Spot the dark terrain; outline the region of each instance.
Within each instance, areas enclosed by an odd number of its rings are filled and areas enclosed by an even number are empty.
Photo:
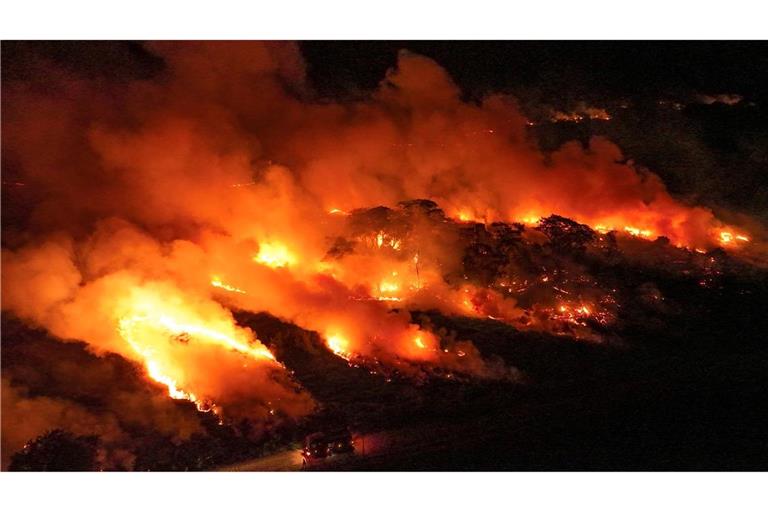
[[[768,435],[764,429],[768,411],[768,347],[766,343],[768,288],[765,272],[754,270],[719,274],[702,287],[699,275],[678,275],[666,268],[656,271],[619,265],[611,271],[625,273],[623,294],[651,278],[672,308],[651,313],[629,300],[603,343],[516,329],[498,321],[445,316],[435,312],[412,312],[416,320],[457,338],[472,340],[485,357],[498,356],[525,376],[517,381],[484,380],[459,376],[452,379],[429,373],[419,380],[385,368],[355,367],[328,352],[317,335],[265,314],[237,313],[239,323],[252,327],[321,406],[315,415],[299,423],[274,424],[264,435],[253,436],[246,425],[218,425],[202,414],[208,432],[180,444],[129,421],[122,426],[133,438],[127,447],[137,453],[136,469],[210,469],[284,449],[311,432],[345,424],[359,434],[383,432],[389,437],[385,450],[327,465],[320,469],[441,470],[761,470],[768,468]],[[118,392],[144,393],[148,402],[158,388],[143,379],[141,370],[117,356],[98,358],[86,352],[82,344],[61,344],[5,315],[3,319],[3,376],[27,387],[31,396],[52,394],[85,406],[109,410]],[[102,376],[86,389],[73,385],[67,375],[74,371]],[[196,415],[193,406],[182,401],[177,406]],[[120,375],[118,390],[111,384]],[[48,356],[57,353],[55,364]]]
[[[526,374],[526,384],[469,381],[456,383],[435,379],[418,386],[373,375],[330,356],[308,358],[306,348],[292,343],[276,342],[277,355],[296,372],[297,379],[325,404],[331,421],[345,421],[364,432],[407,428],[401,447],[395,438],[387,453],[328,466],[332,469],[422,470],[761,470],[768,468],[768,436],[764,428],[768,407],[763,395],[768,387],[768,350],[763,336],[768,323],[763,311],[767,298],[764,278],[759,282],[727,286],[688,298],[686,308],[655,328],[629,330],[623,344],[597,344],[517,330],[497,322],[428,314],[433,325],[445,326],[462,338],[471,339],[484,354],[496,354]],[[262,315],[241,315],[240,321],[266,334],[290,328]]]

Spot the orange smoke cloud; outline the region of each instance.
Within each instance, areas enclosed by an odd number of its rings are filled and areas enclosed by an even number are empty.
[[[478,104],[461,101],[459,89],[443,69],[427,57],[404,53],[368,99],[352,103],[313,102],[305,80],[304,66],[295,46],[257,43],[156,43],[148,47],[165,61],[165,69],[152,79],[107,84],[73,78],[54,68],[41,79],[48,87],[8,84],[4,122],[5,149],[35,196],[25,236],[38,240],[3,253],[3,307],[65,339],[84,339],[98,352],[115,352],[146,367],[148,377],[166,386],[170,395],[194,401],[201,407],[261,417],[274,408],[294,417],[310,412],[313,400],[295,386],[254,333],[236,325],[226,305],[254,311],[266,311],[319,333],[335,353],[396,364],[432,365],[489,376],[500,374],[469,344],[445,348],[437,335],[419,327],[402,305],[437,307],[455,314],[466,300],[473,304],[464,314],[513,317],[520,313],[512,300],[473,301],[443,281],[442,276],[460,266],[451,233],[417,221],[411,240],[398,233],[350,228],[351,211],[418,198],[433,199],[451,218],[532,222],[555,213],[592,226],[649,237],[666,236],[675,244],[699,248],[746,246],[753,235],[719,221],[709,209],[687,205],[671,196],[656,175],[624,163],[619,147],[598,136],[585,148],[571,142],[545,158],[529,138],[525,120],[511,97],[491,94]],[[364,250],[342,258],[328,258],[330,247],[345,253],[339,238],[350,234]]]

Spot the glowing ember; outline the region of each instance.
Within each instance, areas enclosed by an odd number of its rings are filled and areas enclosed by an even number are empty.
[[[609,316],[604,312],[595,312],[595,307],[581,304],[575,306],[571,304],[561,304],[556,308],[556,312],[553,311],[550,316],[552,320],[583,327],[587,326],[586,320],[594,317],[597,322],[604,324],[609,321]]]
[[[585,118],[581,114],[575,113],[568,113],[557,111],[552,114],[551,121],[556,122],[580,122]]]

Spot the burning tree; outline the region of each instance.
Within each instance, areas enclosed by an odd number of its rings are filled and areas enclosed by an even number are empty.
[[[595,232],[588,226],[558,215],[552,215],[539,221],[538,229],[544,233],[549,239],[550,243],[557,252],[566,253],[584,253],[587,244],[595,240]]]

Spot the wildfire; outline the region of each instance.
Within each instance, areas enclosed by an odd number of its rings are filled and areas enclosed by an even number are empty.
[[[261,243],[258,254],[252,259],[259,263],[274,268],[280,268],[289,266],[296,263],[296,256],[285,246],[278,243]]]
[[[466,222],[474,220],[474,216],[466,210],[463,210],[458,212],[458,219],[463,222]]]
[[[579,106],[578,111],[569,112],[559,111],[552,111],[548,119],[552,122],[568,122],[579,123],[586,119],[605,121],[609,121],[613,118],[605,109],[597,107],[592,107],[583,104]]]
[[[597,120],[608,121],[612,119],[612,117],[605,109],[601,108],[590,107],[585,110],[590,119]]]
[[[118,332],[143,362],[148,376],[153,380],[165,386],[170,397],[194,402],[198,409],[205,412],[213,409],[213,402],[186,388],[194,380],[179,358],[188,357],[188,346],[203,347],[215,347],[232,351],[247,359],[273,363],[275,359],[272,353],[256,339],[251,339],[248,332],[235,327],[229,319],[205,319],[173,298],[164,298],[150,289],[136,289],[130,298],[128,313],[118,319]]]
[[[346,360],[350,360],[351,354],[349,351],[350,346],[350,342],[345,338],[338,334],[334,334],[326,337],[326,345],[333,353]]]
[[[536,225],[540,222],[541,218],[542,217],[535,215],[528,215],[520,219],[523,224],[534,226]]]
[[[601,224],[598,224],[594,226],[594,230],[602,234],[606,234],[613,230],[612,229],[606,226]]]
[[[155,381],[166,386],[168,390],[168,394],[171,398],[179,400],[187,400],[196,404],[198,410],[205,411],[205,405],[192,393],[190,393],[178,388],[176,381],[162,372],[158,362],[147,358],[146,364],[147,374]]]
[[[373,239],[373,246],[379,249],[385,247],[389,247],[396,251],[400,250],[402,246],[401,240],[383,231],[379,231]]]
[[[584,118],[584,116],[580,114],[572,112],[568,113],[560,111],[555,111],[550,119],[554,122],[581,122]]]
[[[561,304],[556,309],[556,313],[552,315],[552,319],[580,326],[586,326],[586,319],[591,317],[593,315],[593,311],[591,307],[583,304],[576,305],[576,306],[569,304]]]
[[[178,387],[176,380],[169,376],[161,367],[160,363],[153,358],[155,350],[151,348],[142,346],[142,345],[134,331],[139,323],[146,319],[140,317],[120,319],[118,331],[123,338],[127,341],[134,351],[144,359],[147,375],[154,381],[166,386],[169,396],[174,399],[187,400],[196,404],[198,410],[203,411],[208,410],[204,403],[193,393],[185,391]]]
[[[229,285],[225,283],[217,276],[213,276],[210,282],[210,284],[214,287],[226,290],[227,291],[243,294],[246,294],[246,291],[236,287]]]
[[[591,224],[588,219],[582,222],[588,225],[595,231],[601,234],[606,234],[613,231],[620,230],[634,237],[646,239],[651,239],[657,234],[651,229],[638,227],[631,225],[625,225],[621,228],[621,224],[597,223]],[[717,231],[712,237],[714,243],[724,246],[735,246],[734,242],[750,242],[750,238],[742,234],[737,234],[731,231],[725,230]],[[535,215],[527,215],[522,217],[518,217],[518,221],[528,226],[534,226],[538,224],[541,218]],[[679,243],[675,246],[682,248],[687,248],[698,252],[703,249]],[[670,233],[661,233],[666,237]]]
[[[172,398],[190,400],[204,411],[218,388],[203,379],[201,368],[221,370],[209,355],[220,355],[236,369],[256,361],[276,367],[275,356],[249,332],[236,326],[229,311],[210,297],[234,299],[243,310],[270,314],[322,335],[329,350],[348,361],[377,357],[382,364],[429,360],[440,347],[437,335],[412,324],[419,311],[436,309],[445,314],[492,319],[543,330],[588,330],[618,312],[602,298],[631,296],[632,290],[608,290],[624,284],[592,270],[607,261],[622,265],[621,253],[650,248],[637,264],[671,253],[684,264],[699,265],[710,257],[680,258],[675,246],[710,255],[716,268],[717,245],[737,250],[765,235],[722,223],[709,208],[687,206],[669,194],[658,176],[636,169],[611,142],[596,136],[587,147],[573,142],[545,155],[517,131],[524,123],[513,101],[461,102],[460,95],[442,94],[422,103],[423,72],[438,93],[455,87],[437,65],[401,53],[402,64],[386,75],[386,87],[359,105],[308,103],[292,94],[272,94],[285,77],[270,75],[273,61],[260,73],[233,73],[231,80],[269,78],[265,105],[236,93],[224,103],[216,92],[241,89],[220,71],[252,60],[241,57],[219,62],[228,52],[192,51],[173,54],[145,116],[124,109],[141,104],[139,97],[123,102],[95,101],[92,109],[66,103],[70,96],[7,102],[10,107],[41,106],[12,116],[29,136],[56,135],[85,147],[53,144],[50,150],[65,152],[40,161],[31,142],[18,147],[20,170],[92,154],[87,172],[74,165],[72,172],[103,176],[94,182],[80,174],[64,175],[56,168],[34,174],[40,197],[60,195],[34,215],[63,211],[49,226],[67,230],[69,221],[81,218],[98,229],[87,239],[86,226],[76,226],[64,248],[57,235],[44,245],[3,252],[3,265],[11,261],[15,286],[3,286],[4,306],[45,326],[140,361],[150,379],[163,385]],[[585,122],[612,118],[608,110],[584,105],[570,105],[565,112],[545,111],[540,121]],[[55,120],[57,111],[83,113],[71,127],[69,117],[39,130],[38,124]],[[153,293],[137,283],[161,279],[173,293]],[[667,236],[671,245],[643,241],[656,236]],[[581,223],[603,234],[614,232],[620,240],[597,236]],[[273,123],[288,108],[291,122]],[[221,119],[248,120],[229,124],[221,134]],[[99,127],[92,132],[69,134],[85,126]],[[554,222],[550,231],[549,215],[574,222]],[[116,198],[91,206],[93,197]],[[117,126],[122,119],[136,120],[127,127]],[[219,371],[218,379],[231,378],[230,371]],[[98,310],[108,321],[87,315]],[[157,193],[171,186],[175,193]],[[110,326],[102,339],[101,325]]]
[[[631,226],[625,226],[624,231],[635,237],[648,238],[652,236],[653,232],[647,229],[643,229]]]
[[[397,293],[400,289],[400,285],[396,282],[384,279],[380,282],[378,287],[379,289],[379,293],[381,297],[391,297],[393,293]],[[391,276],[395,277],[397,276],[397,272],[393,272]]]
[[[719,241],[724,245],[730,244],[735,241],[745,242],[749,242],[750,240],[749,238],[743,235],[737,234],[736,235],[729,231],[721,231],[719,234]]]
[[[575,311],[580,314],[585,316],[589,316],[590,315],[590,311],[588,307],[583,305],[581,306],[576,308]]]

